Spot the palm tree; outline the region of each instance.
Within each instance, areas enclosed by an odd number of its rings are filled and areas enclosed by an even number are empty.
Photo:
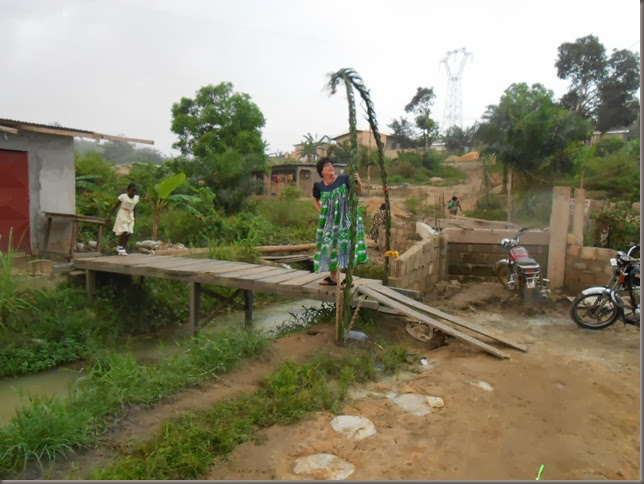
[[[318,149],[324,145],[326,136],[318,139],[316,133],[315,137],[308,133],[304,137],[303,141],[300,143],[301,147],[299,151],[300,159],[306,157],[307,162],[311,162],[317,160],[318,156]]]
[[[354,89],[357,90],[365,105],[369,124],[378,148],[378,161],[380,166],[386,210],[386,251],[390,250],[391,221],[390,206],[387,184],[387,176],[384,163],[384,145],[380,137],[374,108],[369,93],[361,78],[356,71],[350,68],[344,68],[330,74],[327,86],[331,94],[335,94],[341,82],[345,85],[349,111],[350,153],[349,174],[356,172],[358,168],[358,151]],[[352,224],[350,235],[350,250],[345,282],[344,296],[343,323],[339,329],[338,336],[338,341],[344,341],[344,330],[349,327],[351,316],[350,310],[352,277],[354,264],[353,255],[355,248],[356,231],[355,224]],[[357,199],[355,183],[351,183],[349,199],[352,220],[357,220]],[[385,258],[385,273],[383,283],[388,285],[388,258]]]

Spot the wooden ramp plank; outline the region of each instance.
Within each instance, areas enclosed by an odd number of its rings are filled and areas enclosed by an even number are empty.
[[[397,301],[408,305],[461,326],[479,334],[484,335],[509,346],[522,351],[527,352],[527,347],[515,342],[503,335],[493,330],[482,328],[475,324],[458,317],[451,315],[440,310],[424,304],[397,292],[385,286],[370,286],[375,290]]]
[[[433,319],[390,298],[386,295],[380,293],[366,285],[358,286],[358,291],[365,295],[369,296],[383,304],[397,310],[401,313],[415,318],[419,321],[436,328],[445,333],[467,342],[499,358],[511,358],[507,354],[488,344],[478,340],[447,325]]]

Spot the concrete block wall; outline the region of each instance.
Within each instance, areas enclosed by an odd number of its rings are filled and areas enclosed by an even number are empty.
[[[609,261],[610,258],[614,257],[617,251],[613,249],[609,249],[592,247],[584,247],[576,245],[567,245],[564,281],[564,288],[572,293],[577,293],[588,287],[606,285],[610,278],[612,273]]]
[[[422,223],[415,223],[411,224],[405,224],[394,238],[392,229],[392,248],[400,251],[400,247],[409,247],[396,259],[391,260],[389,282],[391,286],[416,290],[422,292],[428,291],[434,287],[437,282],[447,278],[447,241],[443,235],[434,233],[429,227]],[[413,234],[409,234],[411,225],[415,227]],[[396,237],[406,237],[405,241]]]
[[[507,257],[507,251],[499,244],[503,238],[512,238],[517,231],[495,229],[485,230],[481,229],[473,230],[447,229],[444,232],[448,241],[447,246],[448,279],[455,279],[461,282],[495,280],[495,263],[500,259]],[[528,251],[531,257],[538,261],[545,275],[548,259],[548,246],[549,236],[548,232],[527,232],[521,236],[520,242]]]

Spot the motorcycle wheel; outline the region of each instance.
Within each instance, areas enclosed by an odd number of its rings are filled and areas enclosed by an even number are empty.
[[[572,302],[569,310],[569,314],[575,323],[584,328],[596,330],[608,327],[616,322],[620,314],[620,311],[616,304],[612,301],[609,295],[605,294],[579,294]]]
[[[510,279],[510,269],[509,265],[505,264],[506,265],[499,265],[496,269],[495,273],[498,280],[507,290],[508,288],[508,283]]]

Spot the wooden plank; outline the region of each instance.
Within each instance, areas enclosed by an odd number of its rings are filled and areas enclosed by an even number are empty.
[[[358,287],[359,292],[371,297],[385,305],[397,310],[401,313],[416,319],[421,322],[436,328],[441,331],[471,344],[499,358],[510,358],[507,354],[490,345],[459,331],[448,325],[435,320],[411,308],[392,299],[386,295],[380,293],[366,285]]]
[[[166,270],[170,270],[174,268],[179,268],[189,266],[204,266],[204,261],[197,261],[193,259],[174,257],[166,257],[166,260],[160,260],[155,261],[148,266],[149,268]]]
[[[14,128],[9,127],[0,125],[0,131],[12,134],[17,134],[18,132],[18,130]]]
[[[211,267],[205,268],[201,272],[209,274],[210,273],[214,274],[218,274],[235,270],[240,270],[254,266],[251,264],[242,262],[234,261],[226,261],[231,263],[228,265],[219,265]]]
[[[294,270],[288,270],[288,269],[272,267],[273,271],[267,272],[257,273],[244,276],[243,275],[243,279],[248,280],[259,280],[264,278],[268,276],[276,276],[283,275],[286,273],[290,273]]]
[[[527,352],[527,347],[517,343],[493,330],[482,328],[475,324],[458,317],[453,316],[438,309],[428,306],[403,295],[384,285],[379,287],[373,287],[373,289],[398,301],[444,319],[482,335],[489,337],[516,349]]]
[[[275,271],[275,267],[256,265],[251,266],[253,267],[246,268],[241,270],[221,273],[219,273],[219,277],[236,278],[240,278],[247,275],[258,274]]]
[[[280,275],[271,275],[268,277],[264,277],[257,279],[264,283],[278,283],[301,276],[310,273],[306,271],[292,269]]]
[[[18,130],[27,131],[64,136],[98,139],[103,139],[121,142],[130,142],[154,145],[154,140],[131,138],[120,136],[116,136],[99,133],[73,130],[62,128],[50,128],[21,124],[17,124]]]
[[[289,280],[283,282],[279,285],[296,286],[303,286],[317,280],[318,281],[329,275],[327,273],[309,273],[306,275]]]
[[[87,294],[90,299],[92,299],[94,295],[96,286],[96,272],[94,271],[88,270],[85,272],[86,280],[86,288]]]

